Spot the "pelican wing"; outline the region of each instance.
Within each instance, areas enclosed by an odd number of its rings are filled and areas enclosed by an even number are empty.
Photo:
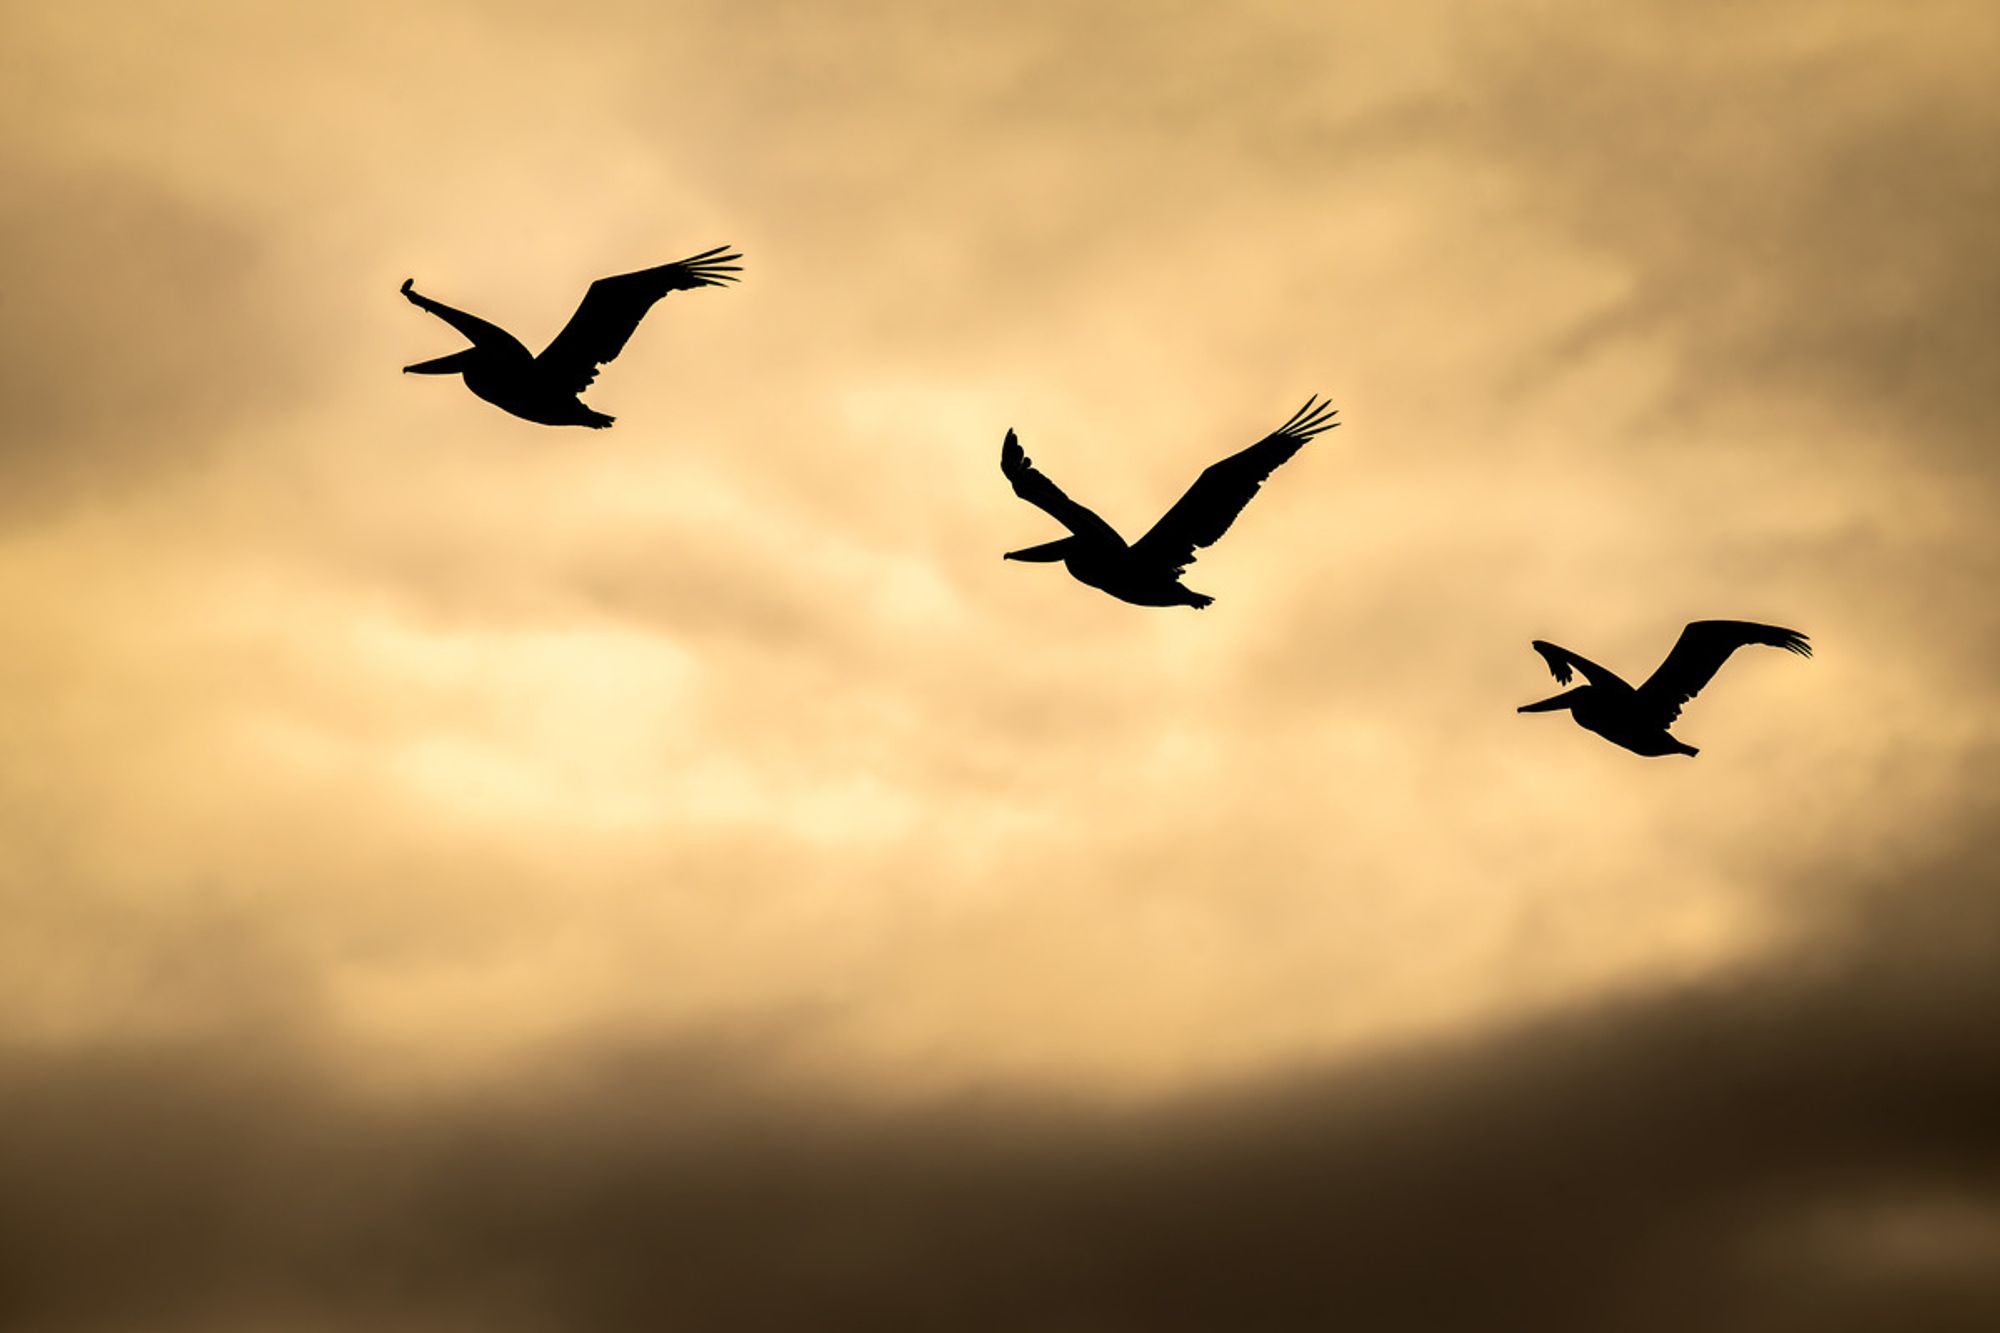
[[[1133,547],[1134,554],[1173,568],[1177,573],[1193,560],[1195,550],[1211,545],[1223,535],[1276,468],[1294,455],[1310,438],[1339,424],[1332,419],[1337,410],[1314,397],[1278,430],[1240,452],[1208,467],[1188,490]]]
[[[1580,671],[1592,685],[1630,688],[1623,680],[1611,671],[1569,650],[1545,641],[1537,640],[1531,642],[1531,647],[1542,656],[1559,684],[1568,685],[1573,677],[1573,670]]]
[[[1747,645],[1763,645],[1783,648],[1802,656],[1812,655],[1806,636],[1794,630],[1753,622],[1713,620],[1688,623],[1670,654],[1637,691],[1640,707],[1650,710],[1664,728],[1679,716],[1682,706],[1707,685],[1735,649]]]
[[[1010,429],[1003,443],[1002,470],[1018,496],[1041,509],[1078,536],[1108,542],[1116,547],[1123,547],[1124,541],[1108,523],[1092,511],[1071,499],[1050,479],[1035,468],[1020,444],[1014,431]]]
[[[411,303],[443,320],[461,333],[479,347],[499,350],[514,349],[526,356],[526,348],[510,333],[489,322],[429,298],[414,290],[412,279],[406,279],[399,290]]]
[[[734,282],[741,266],[730,262],[742,258],[725,245],[678,262],[594,281],[566,326],[534,360],[552,383],[571,393],[580,393],[594,380],[599,366],[616,358],[651,307],[668,292]]]

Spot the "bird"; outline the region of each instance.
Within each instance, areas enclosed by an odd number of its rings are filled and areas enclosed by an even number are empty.
[[[1055,483],[1033,466],[1011,428],[1005,436],[1000,466],[1016,494],[1049,514],[1069,530],[1070,535],[1049,543],[1004,553],[1003,559],[1030,562],[1062,562],[1076,580],[1134,605],[1208,607],[1214,598],[1186,587],[1179,580],[1198,550],[1219,540],[1273,471],[1315,436],[1339,424],[1332,419],[1337,410],[1315,396],[1279,429],[1239,452],[1208,467],[1180,499],[1139,540],[1129,544],[1099,515],[1068,497]]]
[[[1695,755],[1699,752],[1668,732],[1684,705],[1705,687],[1735,650],[1748,644],[1778,647],[1805,657],[1813,655],[1807,637],[1798,631],[1761,623],[1730,620],[1706,620],[1687,623],[1671,652],[1650,677],[1636,689],[1608,670],[1568,650],[1539,639],[1530,646],[1545,659],[1558,684],[1569,684],[1573,668],[1584,675],[1588,683],[1516,710],[1521,713],[1569,710],[1576,724],[1640,756]]]
[[[593,281],[568,323],[539,355],[531,355],[519,340],[493,324],[422,295],[407,278],[399,290],[411,303],[445,321],[472,341],[472,346],[449,355],[403,367],[405,374],[461,374],[472,393],[518,417],[545,425],[607,428],[615,417],[591,409],[579,399],[602,365],[617,357],[652,306],[668,292],[736,282],[741,255],[724,245],[673,263]]]

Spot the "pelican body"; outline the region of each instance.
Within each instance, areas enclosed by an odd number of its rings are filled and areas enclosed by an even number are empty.
[[[459,374],[472,394],[528,421],[555,426],[574,425],[600,429],[610,426],[616,418],[589,408],[575,391],[567,392],[537,371],[535,357],[510,336],[505,345],[493,339],[451,355],[405,367],[405,374]]]
[[[1562,694],[1519,708],[1519,713],[1568,710],[1577,725],[1641,756],[1654,757],[1675,754],[1693,756],[1699,752],[1672,735],[1664,726],[1654,726],[1642,718],[1636,690],[1622,681],[1577,687]]]
[[[1641,756],[1692,755],[1699,753],[1667,730],[1687,703],[1712,679],[1736,648],[1751,644],[1780,647],[1804,657],[1812,654],[1806,636],[1794,630],[1752,622],[1732,621],[1700,621],[1687,624],[1671,653],[1644,683],[1635,688],[1612,672],[1564,648],[1536,639],[1531,646],[1545,659],[1559,684],[1568,684],[1578,670],[1589,682],[1546,699],[1519,707],[1518,713],[1569,711],[1577,725]]]
[[[1061,562],[1073,579],[1132,604],[1146,606],[1189,606],[1202,609],[1212,603],[1212,597],[1185,587],[1175,572],[1140,554],[1113,532],[1107,540],[1089,541],[1074,535],[1041,545],[1005,553],[1004,559],[1028,562]]]
[[[616,357],[651,307],[668,292],[735,281],[740,256],[720,247],[680,262],[594,281],[567,325],[539,355],[533,354],[514,336],[495,325],[416,292],[410,279],[399,289],[409,301],[453,326],[474,344],[455,353],[403,367],[406,374],[461,375],[471,393],[522,419],[553,426],[609,427],[615,419],[584,404],[579,395],[592,383],[600,366]]]
[[[1135,605],[1208,607],[1214,598],[1186,587],[1180,578],[1197,550],[1213,544],[1224,534],[1271,473],[1316,435],[1338,424],[1332,420],[1335,410],[1315,397],[1283,426],[1260,441],[1206,469],[1179,501],[1139,540],[1129,544],[1102,517],[1068,497],[1054,482],[1034,467],[1011,429],[1003,441],[1002,470],[1018,496],[1037,506],[1070,530],[1071,535],[1037,546],[1006,552],[1003,558],[1020,562],[1061,562],[1075,580]]]

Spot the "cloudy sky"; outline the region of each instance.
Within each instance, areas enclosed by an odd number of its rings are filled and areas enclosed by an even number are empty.
[[[34,1271],[0,1306],[22,1330],[1192,1328],[1987,1329],[2000,1313],[2000,874],[1994,428],[2000,327],[1999,15],[1985,3],[918,3],[180,4],[0,4],[0,627],[0,1242]],[[998,473],[1007,428],[1060,484],[1136,535],[1212,460],[1258,439],[1317,391],[1343,410],[1189,573],[1209,611],[1137,609],[999,553],[1059,535]],[[669,296],[588,394],[612,431],[539,428],[402,367],[462,344],[396,294],[401,280],[542,343],[593,278],[730,243],[746,255],[742,286]],[[1797,626],[1817,656],[1746,650],[1677,725],[1699,758],[1644,760],[1520,705],[1556,690],[1527,642],[1546,637],[1638,677],[1705,616]]]

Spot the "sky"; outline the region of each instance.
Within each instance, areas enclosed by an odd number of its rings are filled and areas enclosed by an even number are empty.
[[[908,3],[354,4],[317,12],[215,0],[166,5],[0,3],[0,627],[0,1244],[31,1262],[0,1311],[21,1330],[1076,1328],[1990,1329],[2000,1314],[2000,959],[1995,412],[2000,15],[1983,3]],[[1212,608],[1135,608],[1003,553],[1060,535],[998,472],[1006,430],[1068,491],[1135,537],[1211,462],[1262,437],[1317,392],[1342,409],[1187,574]],[[730,244],[745,255],[741,286],[670,294],[585,395],[613,430],[541,428],[403,367],[462,344],[396,294],[402,280],[542,345],[592,279]],[[1636,680],[1695,618],[1767,620],[1811,635],[1815,656],[1742,651],[1675,726],[1699,757],[1641,759],[1523,704],[1557,691],[1529,640],[1552,639]]]

